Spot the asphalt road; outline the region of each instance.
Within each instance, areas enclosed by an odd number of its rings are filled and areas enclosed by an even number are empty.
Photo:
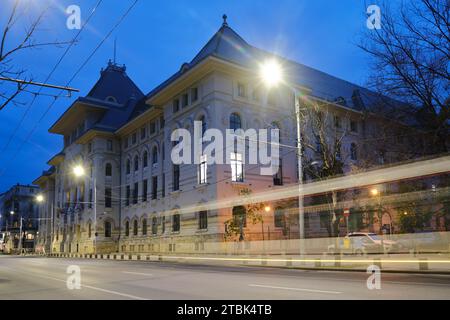
[[[381,273],[381,290],[369,290],[366,284],[369,274],[358,272],[317,271],[251,267],[212,266],[154,262],[89,260],[0,256],[0,300],[17,299],[93,299],[97,300],[126,299],[180,299],[203,300],[228,299],[274,300],[281,299],[450,299],[450,276],[441,275],[399,274]],[[81,289],[67,289],[68,266],[79,266],[81,273]]]

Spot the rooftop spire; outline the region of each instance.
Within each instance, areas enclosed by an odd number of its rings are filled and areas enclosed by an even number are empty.
[[[228,18],[226,14],[225,14],[221,17],[223,18],[223,22],[222,26],[224,27],[228,26],[227,19]]]

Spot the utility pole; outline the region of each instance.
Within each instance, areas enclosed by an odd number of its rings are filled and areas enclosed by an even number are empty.
[[[19,241],[19,253],[21,256],[22,252],[22,231],[23,227],[22,223],[23,219],[20,215],[20,224]]]
[[[304,228],[304,208],[303,185],[303,171],[302,158],[303,154],[302,150],[301,127],[300,102],[298,94],[294,90],[294,99],[296,119],[297,138],[297,142],[298,176],[298,190],[299,194],[298,199],[299,223],[299,241],[300,257],[303,258],[305,251],[305,245],[304,241],[305,237]]]

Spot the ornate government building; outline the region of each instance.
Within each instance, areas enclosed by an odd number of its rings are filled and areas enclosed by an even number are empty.
[[[48,131],[64,138],[64,148],[48,161],[49,169],[34,181],[43,191],[46,201],[41,206],[38,245],[48,252],[87,253],[136,252],[192,253],[211,252],[209,245],[228,241],[293,239],[299,236],[298,207],[296,198],[272,200],[259,197],[261,218],[254,224],[255,208],[244,201],[263,192],[282,194],[283,189],[298,185],[295,96],[305,108],[310,104],[321,106],[328,138],[340,133],[340,138],[333,153],[342,164],[342,173],[348,173],[369,160],[379,165],[395,160],[398,154],[365,142],[370,137],[386,134],[390,128],[380,127],[376,115],[369,122],[367,115],[376,97],[366,89],[300,64],[253,47],[228,26],[225,18],[222,26],[191,61],[183,64],[178,71],[147,94],[143,93],[128,76],[125,67],[111,62],[101,71],[99,79],[86,96],[77,98]],[[246,163],[244,155],[232,152],[229,164],[210,164],[203,156],[199,164],[174,165],[171,159],[173,129],[184,128],[193,133],[194,121],[201,121],[203,129],[216,128],[225,133],[226,129],[275,128],[280,129],[280,168],[274,176],[261,175],[259,166]],[[269,89],[262,85],[259,75],[259,64],[275,58],[283,68],[287,84]],[[314,155],[324,152],[317,130],[311,125],[305,132],[305,166],[323,165],[324,158]],[[308,234],[319,236],[326,234],[326,226],[317,213],[306,214],[305,229]],[[315,179],[305,173],[303,179]],[[74,168],[81,172],[74,174]]]

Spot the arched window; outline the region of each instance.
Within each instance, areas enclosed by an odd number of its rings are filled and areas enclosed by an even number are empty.
[[[105,220],[104,227],[105,237],[107,238],[111,237],[112,230],[111,223],[112,222],[106,221]]]
[[[351,160],[356,161],[358,157],[357,152],[357,145],[354,143],[352,143],[350,148],[350,152]]]
[[[274,214],[274,221],[275,227],[282,228],[285,226],[285,213],[283,208],[276,208]]]
[[[232,113],[230,116],[230,129],[234,130],[241,129],[242,127],[241,117],[236,113]]]
[[[139,170],[139,159],[137,155],[136,155],[134,159],[134,170],[135,172]]]
[[[112,175],[112,165],[109,163],[107,163],[105,167],[105,176],[107,177],[111,177]]]
[[[127,236],[127,238],[130,234],[130,226],[129,221],[126,221],[125,226],[125,236]]]
[[[152,219],[152,233],[153,235],[157,235],[157,219],[158,218],[154,217]]]
[[[246,227],[246,211],[245,207],[241,206],[236,206],[238,207],[233,207],[233,216],[234,224],[238,226]]]
[[[202,122],[201,123],[202,135],[204,135],[207,129],[207,125],[206,118],[203,114],[199,119],[198,121]]]
[[[147,218],[143,219],[142,224],[142,235],[147,235],[147,219],[145,219]]]
[[[135,220],[133,222],[133,235],[136,236],[138,235],[138,222],[139,221]]]
[[[154,146],[152,150],[152,164],[157,164],[158,162],[158,151],[156,146]]]
[[[146,151],[144,151],[143,160],[143,168],[147,168],[148,166],[148,152]]]
[[[130,174],[131,172],[131,164],[129,159],[127,159],[126,166],[126,174]]]

